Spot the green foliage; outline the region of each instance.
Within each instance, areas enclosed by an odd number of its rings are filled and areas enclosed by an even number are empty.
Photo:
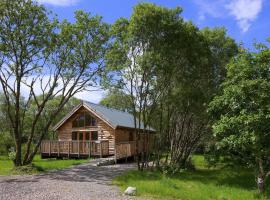
[[[66,168],[71,166],[89,162],[89,160],[85,159],[74,159],[76,160],[70,159],[66,160],[50,159],[41,159],[40,156],[36,156],[34,159],[32,164],[24,166],[16,167],[13,166],[13,162],[10,160],[5,156],[0,156],[0,175],[22,174],[31,174],[42,173],[47,172],[51,170],[56,170]]]
[[[159,170],[165,175],[173,175],[187,170],[190,171],[195,171],[195,166],[192,160],[190,159],[188,159],[182,166],[178,164],[174,164],[172,163],[168,165],[161,165],[163,166],[156,168]]]
[[[269,69],[270,59],[270,50],[266,45],[256,44],[257,51],[253,53],[244,50],[236,57],[230,63],[227,68],[227,76],[222,86],[222,90],[221,94],[216,96],[209,106],[209,110],[213,117],[214,122],[213,127],[214,136],[217,142],[216,147],[219,152],[229,156],[233,160],[246,166],[253,167],[257,177],[258,188],[260,192],[264,192],[265,179],[269,176],[270,160],[270,137],[269,133],[270,129],[270,73]]]
[[[126,94],[120,90],[114,89],[108,92],[105,97],[104,96],[100,102],[101,105],[108,106],[108,107],[117,109],[122,111],[126,111],[131,113],[133,108],[132,109],[131,97]]]
[[[10,134],[11,133],[4,131],[6,132],[0,132],[0,155],[6,155],[8,154],[8,150],[12,147],[13,147],[14,144],[13,139]]]
[[[53,114],[58,108],[62,98],[62,96],[57,96],[57,97],[50,99],[46,104],[40,118],[37,123],[37,126],[36,131],[38,132],[42,132],[42,131],[46,125],[47,121],[49,121],[49,120]],[[57,123],[65,116],[76,106],[80,103],[80,100],[75,98],[76,97],[73,97],[69,99],[69,100],[63,107],[59,113],[55,116],[54,117],[47,135],[44,136],[44,139],[54,139],[56,138],[55,133],[56,132],[52,131],[53,126]],[[36,107],[35,102],[32,102],[26,113],[25,124],[25,136],[29,136],[31,129],[30,129],[32,121],[34,120]],[[41,102],[42,102],[42,95],[36,97],[36,99]],[[38,135],[33,139],[36,141],[38,140]]]
[[[225,66],[233,56],[237,54],[238,50],[237,45],[233,39],[228,37],[224,28],[206,28],[201,30],[191,22],[186,21],[181,17],[182,9],[178,7],[174,8],[168,8],[149,3],[139,3],[134,9],[130,19],[126,19],[122,18],[116,21],[111,30],[113,41],[110,45],[106,55],[106,64],[109,70],[106,86],[119,88],[131,96],[134,107],[137,113],[137,117],[140,117],[141,106],[146,109],[141,112],[146,114],[146,121],[154,127],[158,132],[158,141],[156,147],[156,152],[160,153],[169,152],[171,158],[170,161],[173,166],[178,165],[184,166],[190,155],[195,149],[202,138],[209,138],[209,134],[207,106],[218,89],[219,84],[224,78]]]
[[[104,66],[102,61],[109,37],[109,25],[103,22],[100,16],[93,16],[89,13],[78,11],[75,12],[75,22],[71,23],[66,20],[59,22],[55,16],[43,6],[36,1],[28,0],[12,1],[4,0],[0,2],[0,80],[2,88],[4,100],[3,109],[7,124],[6,128],[12,135],[16,152],[16,158],[14,164],[17,166],[29,164],[37,153],[42,139],[50,137],[49,130],[53,123],[57,120],[57,116],[64,108],[67,103],[74,95],[90,86],[95,86],[98,82]],[[22,157],[22,151],[23,143],[26,143],[23,158]],[[39,87],[38,91],[35,87]]]
[[[14,148],[12,146],[9,150],[8,157],[11,161],[14,161],[16,157],[16,153]]]
[[[231,62],[228,66],[228,70],[226,80],[222,86],[222,93],[216,97],[209,105],[209,111],[213,114],[215,121],[213,127],[213,129],[215,136],[218,140],[218,148],[223,148],[238,155],[241,159],[245,159],[247,163],[253,165],[256,158],[267,158],[270,152],[269,140],[270,109],[270,74],[269,70],[270,52],[268,48],[265,48],[256,53],[251,53],[244,51]]]
[[[219,86],[224,80],[226,75],[226,69],[225,67],[230,61],[238,52],[238,47],[234,40],[228,36],[227,37],[227,32],[225,28],[221,28],[212,28],[214,29],[206,28],[200,30],[201,33],[205,39],[209,50],[209,61],[213,68],[214,72],[213,82],[215,86],[217,90]]]

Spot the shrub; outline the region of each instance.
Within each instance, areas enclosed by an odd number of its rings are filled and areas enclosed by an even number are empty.
[[[9,150],[8,156],[10,160],[14,161],[16,157],[16,153],[14,147],[11,147]]]

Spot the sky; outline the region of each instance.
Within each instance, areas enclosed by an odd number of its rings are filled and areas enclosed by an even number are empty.
[[[245,47],[252,48],[253,42],[265,42],[268,37],[270,37],[270,0],[147,0],[143,1],[133,0],[37,0],[58,15],[61,20],[66,19],[71,22],[74,21],[74,11],[79,10],[90,12],[95,15],[102,15],[104,22],[112,23],[120,17],[124,17],[128,18],[131,16],[133,7],[140,2],[150,2],[162,6],[173,8],[179,5],[183,10],[182,17],[186,20],[190,20],[200,28],[207,27],[218,27],[223,26],[228,30],[228,35],[235,39],[238,42],[242,42]],[[76,95],[76,97],[98,103],[104,94],[104,91],[97,91],[90,94],[89,92],[84,92]]]

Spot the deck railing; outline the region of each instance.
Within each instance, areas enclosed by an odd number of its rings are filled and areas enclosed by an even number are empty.
[[[44,140],[41,144],[41,155],[46,156],[53,157],[57,156],[58,157],[68,157],[75,156],[79,157],[84,156],[101,156],[99,157],[108,156],[109,154],[109,142],[108,140],[88,141],[57,141]]]
[[[42,141],[40,150],[43,157],[83,157],[98,156],[100,157],[109,156],[109,140],[86,141],[55,141],[46,140]],[[115,160],[119,159],[131,157],[136,155],[136,141],[128,141],[126,142],[117,142],[115,145]],[[144,144],[141,139],[138,144],[139,146],[139,153],[143,152],[146,148],[147,144]],[[150,145],[148,150],[151,151],[151,145]],[[145,145],[145,148],[142,146]]]

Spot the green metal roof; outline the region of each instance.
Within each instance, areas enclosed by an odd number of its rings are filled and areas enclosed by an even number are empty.
[[[134,123],[134,117],[130,113],[118,110],[104,106],[97,104],[92,103],[87,101],[83,101],[83,106],[84,104],[87,108],[88,107],[94,111],[100,116],[107,121],[116,128],[116,127],[120,127],[135,128]],[[149,127],[149,130],[154,131],[156,130],[151,127]],[[144,125],[141,121],[141,129],[143,129]],[[137,119],[137,129],[138,127],[138,123],[139,121]]]

